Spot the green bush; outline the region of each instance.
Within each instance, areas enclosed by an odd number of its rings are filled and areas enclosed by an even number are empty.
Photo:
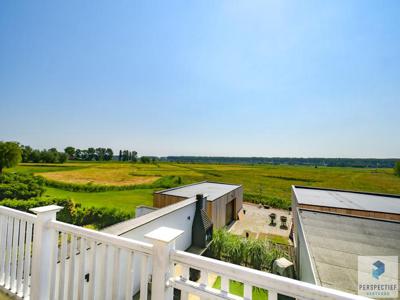
[[[394,171],[395,175],[400,176],[400,161],[397,161],[395,164]]]
[[[32,198],[27,200],[9,199],[5,199],[0,201],[0,205],[12,208],[18,210],[30,213],[30,209],[37,207],[52,205],[58,205],[64,207],[57,215],[57,219],[64,222],[75,224],[76,212],[76,206],[74,202],[70,199],[48,198]]]
[[[100,207],[102,208],[94,207],[85,207],[77,210],[76,218],[75,220],[75,224],[81,226],[94,225],[96,228],[101,229],[123,221],[129,219],[134,216],[131,214],[115,208],[110,208]]]
[[[284,257],[290,259],[288,255],[285,251],[281,250],[282,248],[269,241],[248,238],[248,239],[230,233],[223,229],[213,231],[213,240],[210,249],[211,256],[217,259],[240,265],[248,266],[255,269],[271,271],[273,263],[277,258]]]
[[[44,181],[42,178],[27,174],[13,173],[5,173],[0,175],[0,200],[8,198],[9,199],[28,199],[34,197],[38,197],[42,195],[45,190],[44,185]]]
[[[259,204],[268,205],[275,208],[285,209],[289,209],[290,205],[291,205],[290,201],[281,198],[266,196],[262,196],[260,199],[260,195],[245,193],[244,194],[244,199],[248,202]]]
[[[104,207],[81,207],[81,205],[76,203],[70,199],[48,198],[32,198],[27,200],[7,199],[0,201],[0,205],[12,208],[29,213],[31,208],[50,205],[56,205],[64,207],[57,215],[57,220],[79,226],[84,226],[91,225],[98,230],[114,224],[128,219],[133,217],[133,215],[117,209],[112,209]]]

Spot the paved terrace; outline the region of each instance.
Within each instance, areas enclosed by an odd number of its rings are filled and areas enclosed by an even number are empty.
[[[230,232],[234,234],[239,235],[245,236],[247,231],[250,237],[257,238],[262,238],[266,235],[272,234],[273,235],[278,235],[289,239],[290,230],[292,223],[292,217],[287,210],[284,210],[272,208],[267,209],[261,206],[255,204],[249,203],[243,203],[243,209],[239,215],[239,219],[234,223],[230,229]],[[287,217],[287,229],[280,228],[281,223],[280,220],[280,216],[284,216]],[[271,212],[276,214],[275,226],[270,225],[270,216]],[[247,211],[244,215],[243,210]]]

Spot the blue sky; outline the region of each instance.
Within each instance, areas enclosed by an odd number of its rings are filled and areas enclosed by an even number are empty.
[[[140,154],[165,155],[278,156],[325,157],[400,157],[400,1],[167,1],[10,1],[0,2],[0,140],[15,140],[39,148],[74,146],[78,147],[109,146],[116,150],[123,148],[136,149]]]

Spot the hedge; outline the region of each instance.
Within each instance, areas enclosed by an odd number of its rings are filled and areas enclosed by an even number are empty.
[[[55,204],[64,207],[57,215],[57,220],[79,226],[86,226],[91,225],[98,230],[114,224],[135,217],[132,213],[125,212],[119,209],[103,207],[83,207],[70,199],[50,198],[34,198],[27,200],[5,199],[0,201],[0,205],[12,208],[29,213],[31,208]]]
[[[141,189],[164,188],[169,188],[177,186],[182,184],[182,178],[178,176],[165,176],[150,184],[127,185],[121,186],[105,185],[91,184],[93,183],[83,184],[69,183],[57,181],[46,179],[42,177],[44,181],[47,186],[61,189],[74,192],[98,192],[113,191],[130,190]]]
[[[4,173],[0,175],[0,201],[7,198],[12,199],[28,199],[34,197],[38,197],[42,195],[45,190],[44,185],[44,181],[42,178],[33,176],[28,174],[12,173]]]

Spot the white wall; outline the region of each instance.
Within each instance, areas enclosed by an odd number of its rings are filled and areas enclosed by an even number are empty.
[[[138,206],[137,208],[136,206],[135,214],[136,218],[138,218],[142,216],[152,212],[156,210],[156,208],[144,206]]]
[[[176,241],[176,249],[181,250],[185,250],[191,246],[192,240],[192,227],[196,206],[196,201],[188,205],[171,212],[163,216],[137,227],[134,229],[121,235],[123,237],[145,242],[150,242],[143,236],[146,234],[160,227],[164,226],[176,229],[183,230],[184,232]],[[139,291],[140,281],[140,257],[135,257],[134,264],[134,269],[139,271],[134,274],[134,290],[135,292]],[[127,258],[123,255],[121,255],[121,261]],[[125,274],[126,270],[121,270],[122,274]],[[148,265],[151,271],[151,264]],[[145,217],[149,217],[148,213]],[[169,207],[165,207],[164,209]]]

